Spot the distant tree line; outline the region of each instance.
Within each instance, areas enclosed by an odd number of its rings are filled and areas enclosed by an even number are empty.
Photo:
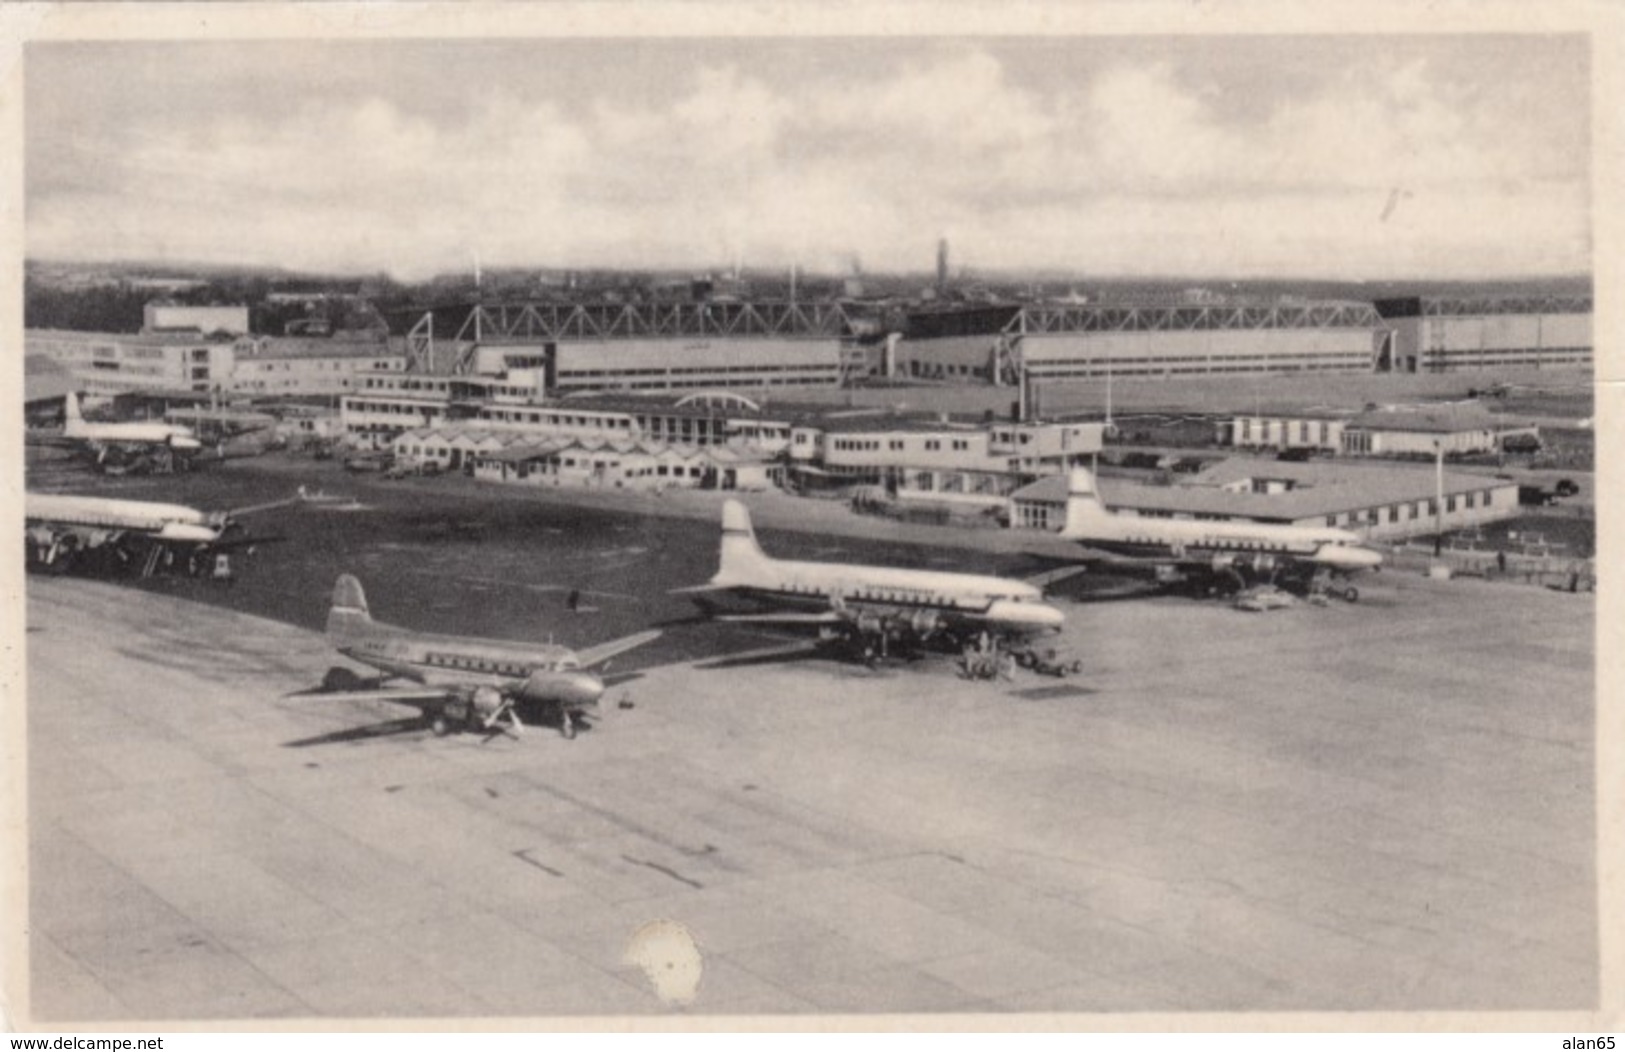
[[[143,306],[154,297],[150,291],[120,286],[101,286],[79,289],[68,289],[40,286],[30,282],[25,285],[25,328],[127,333],[137,333],[143,327]]]

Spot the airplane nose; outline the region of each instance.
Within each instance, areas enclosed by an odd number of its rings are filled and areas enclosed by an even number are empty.
[[[997,601],[990,607],[985,616],[989,622],[1007,625],[1026,632],[1059,631],[1064,623],[1064,614],[1054,607],[1041,603],[1020,603]]]
[[[1327,564],[1346,569],[1375,569],[1380,567],[1384,559],[1381,553],[1369,548],[1359,547],[1329,547],[1321,551],[1320,559]]]

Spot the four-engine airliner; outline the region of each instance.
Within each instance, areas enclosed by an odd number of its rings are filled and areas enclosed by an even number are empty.
[[[241,516],[299,502],[299,497],[214,514],[179,504],[88,496],[26,492],[25,497],[26,560],[29,565],[64,571],[85,553],[105,549],[115,551],[125,563],[140,557],[142,576],[151,576],[165,552],[203,556],[261,543],[267,539],[238,534]]]
[[[65,423],[58,441],[71,447],[87,450],[94,455],[96,464],[102,468],[126,463],[139,458],[157,456],[165,459],[172,466],[177,456],[189,456],[201,451],[203,444],[192,429],[183,425],[159,421],[95,422],[83,419],[77,394],[70,392],[65,397]]]
[[[723,505],[719,571],[706,584],[680,590],[716,620],[768,624],[809,625],[848,641],[869,660],[884,654],[891,643],[920,644],[941,636],[961,645],[984,635],[1001,642],[1019,643],[1061,630],[1065,615],[1044,601],[1040,588],[1030,583],[993,576],[915,569],[782,560],[769,557],[758,544],[747,508],[731,499]],[[728,612],[729,607],[745,608],[739,612]]]
[[[1105,563],[1150,566],[1164,579],[1183,572],[1224,574],[1247,586],[1249,579],[1271,579],[1278,573],[1309,572],[1320,576],[1320,586],[1353,602],[1359,593],[1348,577],[1358,571],[1380,569],[1382,554],[1364,545],[1358,535],[1343,529],[1260,523],[1182,520],[1120,514],[1110,511],[1099,496],[1092,473],[1082,467],[1071,469],[1065,519],[1060,536],[1106,554]]]

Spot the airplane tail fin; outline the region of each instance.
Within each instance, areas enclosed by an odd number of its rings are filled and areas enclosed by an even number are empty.
[[[1093,474],[1087,468],[1073,467],[1068,476],[1068,491],[1064,524],[1061,533],[1063,537],[1080,536],[1088,522],[1106,517],[1109,513],[1099,495]]]
[[[84,422],[77,392],[69,391],[64,397],[64,432],[69,437],[74,436],[81,428]]]
[[[751,579],[761,566],[770,561],[758,544],[748,510],[742,503],[729,499],[723,506],[719,573],[713,582],[720,584]]]
[[[345,573],[336,580],[331,605],[326,624],[326,632],[330,640],[341,641],[351,637],[372,624],[370,612],[362,586],[356,577]]]

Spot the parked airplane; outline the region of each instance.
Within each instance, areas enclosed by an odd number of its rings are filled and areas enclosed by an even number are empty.
[[[1380,569],[1382,554],[1364,545],[1358,535],[1343,529],[1255,523],[1184,520],[1118,514],[1108,510],[1097,491],[1093,475],[1085,468],[1073,468],[1070,474],[1065,520],[1060,536],[1108,554],[1110,564],[1151,566],[1163,581],[1177,580],[1182,572],[1225,574],[1246,587],[1249,575],[1271,581],[1277,574],[1307,571],[1315,577],[1314,586],[1355,602],[1359,591],[1348,579],[1355,571]]]
[[[29,564],[64,572],[83,555],[105,549],[115,553],[123,564],[141,559],[141,577],[152,576],[167,555],[172,563],[177,554],[187,556],[187,567],[196,573],[208,568],[221,577],[223,565],[213,559],[227,551],[266,542],[272,538],[237,535],[241,516],[298,502],[299,497],[218,513],[208,513],[184,505],[100,497],[26,492],[25,497],[26,558]]]
[[[993,640],[1021,644],[1033,637],[1059,631],[1065,615],[1043,601],[1041,589],[1030,583],[991,576],[913,569],[778,560],[767,556],[758,545],[746,507],[730,499],[723,507],[719,572],[705,585],[677,590],[695,596],[695,602],[717,621],[819,626],[821,634],[851,643],[868,661],[884,655],[892,641],[915,646],[941,636],[963,646],[985,635]],[[749,608],[748,612],[723,613],[729,605]]]
[[[591,669],[626,651],[650,642],[662,633],[649,630],[578,652],[562,646],[421,633],[373,621],[360,581],[348,574],[338,577],[326,625],[327,638],[342,655],[384,673],[384,677],[411,680],[414,686],[322,693],[323,698],[343,700],[381,700],[417,706],[429,719],[436,734],[445,734],[455,725],[491,730],[505,728],[517,734],[523,727],[516,708],[523,703],[557,714],[564,737],[573,738],[579,721],[593,717],[606,684]]]
[[[60,440],[67,445],[88,450],[99,467],[123,466],[144,458],[157,458],[156,467],[173,466],[176,455],[192,455],[204,447],[190,427],[158,421],[139,421],[111,423],[86,421],[82,416],[78,396],[70,391],[65,397],[65,421]]]

